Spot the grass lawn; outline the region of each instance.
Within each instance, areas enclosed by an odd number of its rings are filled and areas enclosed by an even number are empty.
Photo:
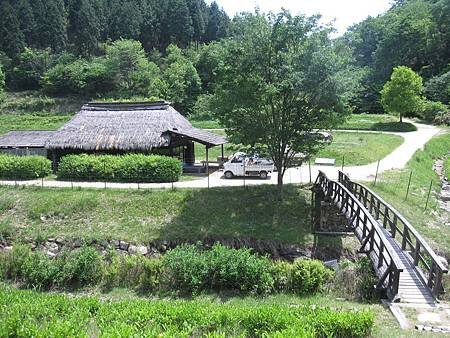
[[[364,133],[342,132],[333,132],[333,140],[331,144],[320,151],[316,157],[332,158],[336,159],[336,166],[342,165],[343,157],[345,158],[345,166],[358,165],[363,165],[378,161],[389,154],[404,142],[403,138],[399,136],[377,133]]]
[[[0,134],[3,134],[9,131],[14,130],[54,130],[60,127],[70,119],[72,115],[55,115],[44,113],[38,113],[34,114],[0,114]]]
[[[450,256],[450,228],[438,220],[437,215],[443,211],[438,209],[437,204],[437,195],[440,190],[440,181],[438,176],[433,170],[433,165],[436,160],[440,158],[444,158],[448,153],[450,148],[450,133],[446,133],[435,137],[427,143],[424,149],[417,151],[404,170],[389,171],[381,175],[381,179],[373,189],[403,214],[419,232],[423,236],[431,243],[432,247],[446,253]],[[426,201],[429,187],[432,181],[432,194],[426,211],[425,209]],[[405,199],[409,176],[412,171],[412,177],[410,191],[406,202]]]
[[[190,189],[149,191],[92,190],[35,188],[0,187],[0,237],[10,237],[14,240],[56,237],[71,239],[79,238],[116,239],[135,241],[139,243],[157,239],[196,241],[206,238],[231,238],[246,237],[300,244],[312,243],[313,238],[310,232],[310,191],[297,186],[286,186],[284,200],[281,204],[276,200],[276,186],[261,186],[245,189],[240,187],[203,190]]]
[[[385,114],[354,114],[349,117],[345,123],[337,127],[336,129],[359,130],[385,131],[398,132],[405,132],[416,131],[417,129],[413,124],[406,122],[400,123],[398,117],[393,116]]]

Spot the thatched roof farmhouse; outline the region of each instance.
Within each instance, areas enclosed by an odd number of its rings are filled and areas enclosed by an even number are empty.
[[[128,152],[158,153],[170,156],[178,156],[186,163],[191,164],[195,163],[194,141],[203,144],[208,148],[215,146],[222,145],[227,142],[225,138],[192,126],[188,120],[177,111],[168,102],[160,101],[147,103],[90,103],[83,106],[81,110],[67,123],[53,134],[46,142],[46,147],[52,156],[53,160],[57,162],[61,156],[70,153],[114,153],[118,154]]]
[[[45,149],[45,145],[47,141],[56,132],[52,131],[11,131],[3,135],[0,135],[0,152],[17,155],[40,155],[47,156],[47,150]]]

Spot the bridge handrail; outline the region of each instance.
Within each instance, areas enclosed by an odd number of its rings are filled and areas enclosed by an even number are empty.
[[[363,185],[352,181],[349,176],[339,171],[339,182],[345,185],[359,200],[364,199],[364,207],[370,201],[370,210],[374,207],[373,203],[375,201],[376,213],[383,216],[383,227],[386,227],[388,222],[391,227],[392,233],[392,237],[395,238],[398,232],[401,236],[402,249],[406,249],[406,244],[408,244],[413,255],[414,265],[418,267],[419,259],[426,268],[429,275],[428,280],[428,286],[433,288],[433,293],[436,297],[441,291],[440,288],[442,288],[441,281],[443,273],[448,273],[448,269],[434,251],[425,240],[411,224],[408,220],[407,220],[393,207],[370,189]],[[439,269],[439,277],[434,276],[433,268]],[[425,254],[427,254],[431,260],[431,267],[426,259]],[[399,226],[399,222],[404,225],[402,230]],[[411,239],[411,235],[415,238],[415,242]],[[433,277],[437,280],[432,282]],[[390,213],[393,218],[390,218]]]
[[[364,213],[364,215],[371,224],[374,230],[377,234],[384,247],[388,249],[387,252],[391,260],[394,264],[396,270],[400,272],[405,270],[405,266],[396,253],[390,242],[386,238],[384,234],[380,231],[380,227],[378,222],[370,213],[365,207],[353,194],[345,185],[340,182],[329,180],[325,173],[319,170],[319,175],[316,181],[316,185],[321,176],[323,178],[330,182],[335,184],[345,191],[348,195],[358,206],[360,211]]]

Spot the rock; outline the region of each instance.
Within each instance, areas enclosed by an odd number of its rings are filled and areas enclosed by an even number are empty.
[[[137,252],[142,255],[147,255],[148,251],[147,247],[145,246],[141,246],[143,245],[137,247]]]
[[[76,239],[73,244],[74,249],[75,248],[77,248],[81,247],[82,243],[80,239]]]
[[[49,251],[46,252],[46,253],[48,257],[52,258],[56,257],[56,253]]]
[[[325,261],[324,264],[325,266],[334,270],[336,270],[338,267],[338,263],[337,259],[335,259],[333,260]]]
[[[137,247],[134,245],[130,244],[128,248],[128,252],[131,254],[136,254],[137,252]]]
[[[429,332],[433,329],[432,328],[428,326],[424,326],[423,330]]]
[[[59,252],[59,248],[58,244],[54,243],[56,242],[51,242],[47,241],[44,246],[45,246],[45,249],[46,247],[48,251],[53,253],[57,253]]]
[[[438,256],[438,257],[444,266],[448,268],[449,265],[448,262],[445,257],[441,256]]]
[[[100,241],[99,245],[103,248],[105,249],[109,248],[109,242],[105,240],[101,240],[103,241]]]
[[[46,221],[46,217],[42,215],[41,217],[40,215],[40,218],[41,222],[45,222]]]
[[[415,328],[420,331],[423,331],[424,329],[424,325],[416,325]]]
[[[60,245],[63,245],[65,243],[64,239],[60,238],[56,238],[55,240],[55,244],[56,243]]]
[[[119,241],[119,246],[120,250],[122,250],[127,251],[129,246],[129,243],[123,241]]]
[[[13,247],[11,246],[5,246],[4,249],[6,251],[12,251]]]
[[[116,247],[114,248],[119,248],[120,246],[120,241],[116,240],[111,240],[110,242],[112,246]]]

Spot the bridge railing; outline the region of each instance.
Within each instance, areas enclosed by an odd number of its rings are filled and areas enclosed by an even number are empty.
[[[386,288],[390,293],[392,298],[396,297],[398,293],[400,274],[405,268],[405,267],[391,244],[386,238],[378,222],[357,198],[351,192],[343,183],[329,180],[323,172],[319,172],[315,185],[320,186],[326,197],[331,200],[340,207],[341,211],[345,213],[355,229],[359,228],[360,231],[355,231],[362,244],[361,250],[368,248],[366,252],[376,255],[376,267],[378,272],[383,271],[379,277],[378,288]]]
[[[370,213],[382,224],[384,228],[390,231],[392,237],[396,239],[400,243],[403,250],[409,251],[413,264],[421,270],[422,274],[425,273],[423,277],[432,292],[433,296],[438,297],[444,290],[442,283],[443,274],[448,273],[448,269],[444,265],[442,261],[428,244],[412,225],[395,209],[370,189],[361,184],[351,181],[350,177],[339,170],[339,182],[343,184],[348,190],[352,192]]]

